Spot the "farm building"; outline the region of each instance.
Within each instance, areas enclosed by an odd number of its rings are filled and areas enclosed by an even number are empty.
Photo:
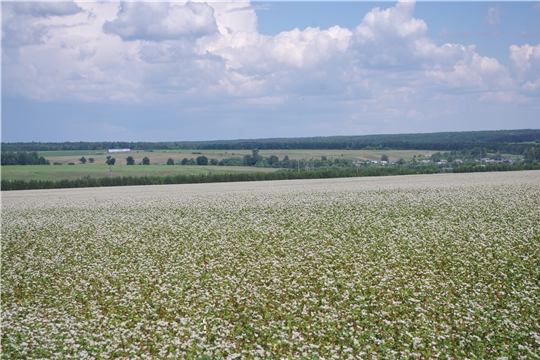
[[[108,149],[108,153],[115,153],[126,152],[130,152],[130,149],[128,148],[126,149]]]

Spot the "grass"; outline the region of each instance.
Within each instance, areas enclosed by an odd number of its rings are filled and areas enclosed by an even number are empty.
[[[109,172],[109,166],[105,165],[91,164],[79,165],[39,165],[11,166],[7,165],[0,167],[2,179],[9,180],[60,180],[67,179],[72,180],[87,176],[94,178],[106,177],[131,176],[142,176],[149,175],[158,176],[184,174],[188,175],[195,174],[222,173],[259,172],[267,172],[276,171],[276,169],[267,168],[245,167],[201,166],[159,165],[135,165],[131,166],[123,165],[115,165],[111,167],[112,172]]]

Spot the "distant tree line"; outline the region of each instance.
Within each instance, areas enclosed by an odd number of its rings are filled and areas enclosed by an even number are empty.
[[[273,155],[266,157],[261,156],[258,149],[253,149],[251,155],[246,155],[243,157],[236,157],[224,158],[220,160],[213,158],[209,159],[205,156],[200,156],[196,158],[183,158],[177,165],[197,165],[232,166],[245,166],[254,167],[290,169],[301,169],[308,168],[312,169],[341,167],[354,167],[352,160],[339,158],[334,159],[323,156],[319,159],[306,159],[292,160],[286,155],[281,161],[277,156]],[[175,165],[174,159],[170,158],[167,161],[167,165]]]
[[[243,166],[288,169],[335,169],[362,166],[368,166],[371,161],[355,162],[351,159],[341,158],[329,158],[323,155],[318,159],[309,158],[297,159],[291,159],[286,155],[281,161],[277,156],[273,155],[266,157],[261,156],[258,149],[253,149],[251,155],[246,155],[242,158],[236,157],[225,158],[221,160],[213,159],[209,159],[205,156],[200,156],[195,159],[184,158],[178,165],[208,165],[231,166]],[[457,151],[436,152],[429,157],[431,161],[436,162],[443,159],[450,163],[458,159],[462,164],[470,163],[473,165],[476,159],[487,157],[487,148],[475,147],[471,149],[465,149]],[[527,147],[524,152],[524,163],[540,162],[540,147]],[[410,163],[402,159],[397,160],[398,165],[403,165],[407,164],[409,167],[418,165],[418,160],[416,157]],[[502,160],[502,155],[497,151],[494,156],[494,160]],[[382,155],[381,161],[391,162],[387,155]],[[167,161],[167,165],[175,165],[174,159],[170,158]]]
[[[2,150],[7,151],[97,150],[116,148],[130,148],[134,150],[179,150],[183,149],[206,150],[249,150],[255,148],[262,150],[295,149],[357,150],[362,149],[429,150],[454,151],[478,147],[485,148],[490,152],[500,151],[505,153],[522,154],[528,147],[540,145],[540,129],[535,129],[516,130],[482,131],[429,133],[421,134],[401,134],[379,135],[287,138],[251,139],[245,140],[191,141],[169,142],[80,142],[46,143],[35,142],[27,143],[2,143]]]
[[[1,165],[48,165],[51,163],[46,159],[42,156],[38,156],[38,152],[26,152],[20,151],[16,153],[14,152],[1,152]]]
[[[328,169],[292,171],[294,170],[286,170],[268,173],[238,173],[198,175],[177,175],[157,176],[98,178],[85,177],[80,179],[55,181],[45,180],[1,180],[1,191],[14,190],[47,189],[64,188],[102,187],[113,186],[148,185],[179,184],[204,183],[280,180],[357,177],[422,174],[431,174],[441,172],[435,168],[408,168],[386,167],[369,167],[367,168],[347,168],[334,170]],[[528,170],[540,170],[540,164],[491,164],[484,166],[464,166],[452,172],[482,172]]]
[[[448,151],[443,153],[439,152],[435,153],[431,155],[430,159],[434,161],[438,161],[444,159],[451,162],[457,159],[466,161],[467,160],[471,161],[475,159],[483,158],[487,156],[487,149],[485,148],[476,147],[471,149],[464,149],[457,151]],[[521,153],[523,156],[523,161],[526,163],[540,162],[540,147],[530,146],[525,146],[525,150]],[[494,160],[501,160],[502,158],[500,151],[496,151],[493,156],[494,156]]]

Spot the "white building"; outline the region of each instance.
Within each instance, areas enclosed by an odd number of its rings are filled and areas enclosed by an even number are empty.
[[[108,149],[108,153],[117,153],[126,152],[130,152],[130,149],[128,148],[126,149]]]

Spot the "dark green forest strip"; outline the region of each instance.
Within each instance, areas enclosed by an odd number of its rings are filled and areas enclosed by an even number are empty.
[[[340,136],[318,137],[253,139],[233,140],[198,141],[156,142],[72,142],[54,143],[50,142],[12,143],[2,143],[2,151],[12,152],[23,151],[95,150],[103,150],[115,148],[129,148],[133,150],[169,150],[182,149],[205,150],[250,150],[256,148],[260,150],[293,149],[349,149],[353,150],[362,149],[426,150],[439,150],[446,151],[466,149],[481,147],[490,152],[521,154],[526,147],[534,146],[534,142],[540,141],[540,129],[523,129],[519,130],[449,132],[414,134],[367,135],[357,136]]]
[[[90,178],[84,178],[73,180],[50,181],[46,180],[1,180],[1,191],[17,190],[50,189],[121,186],[160,185],[169,184],[185,184],[231,182],[261,181],[278,180],[313,179],[355,177],[427,174],[440,173],[439,169],[433,168],[417,169],[382,168],[351,168],[336,170],[306,170],[298,172],[292,171],[281,171],[269,173],[242,173],[194,175],[155,176],[100,178],[96,179]],[[493,164],[484,166],[464,166],[453,169],[453,173],[476,172],[512,171],[527,170],[540,170],[540,164]]]

